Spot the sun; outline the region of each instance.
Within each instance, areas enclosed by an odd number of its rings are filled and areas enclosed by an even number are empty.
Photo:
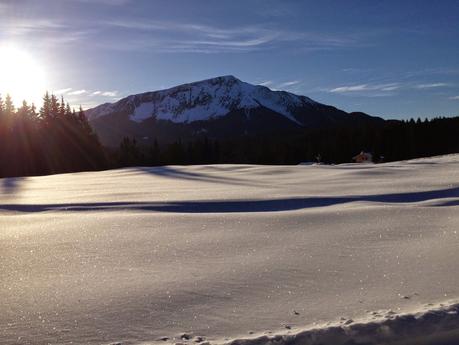
[[[24,50],[11,46],[0,46],[0,93],[3,99],[8,93],[12,98],[17,107],[25,100],[29,103],[41,104],[42,97],[46,91],[46,75],[41,65],[29,54]]]

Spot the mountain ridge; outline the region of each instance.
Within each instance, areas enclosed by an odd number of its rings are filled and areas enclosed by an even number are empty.
[[[375,121],[382,120],[363,113],[347,113],[334,107],[317,102],[306,96],[297,95],[286,91],[274,91],[265,86],[246,83],[231,75],[227,75],[179,85],[167,89],[142,93],[128,96],[114,103],[105,103],[86,111],[90,122],[99,134],[103,143],[109,146],[116,146],[124,136],[136,137],[141,140],[148,140],[153,137],[168,141],[191,138],[204,135],[217,139],[222,137],[265,134],[273,132],[332,126],[355,121]]]
[[[232,75],[226,75],[178,85],[170,88],[131,95],[115,103],[105,103],[88,111],[88,118],[92,120],[105,115],[112,110],[113,106],[123,100],[130,102],[135,102],[136,97],[146,97],[151,96],[151,103],[163,102],[155,108],[150,109],[136,106],[130,120],[141,122],[159,111],[159,119],[168,120],[178,123],[205,120],[225,115],[235,109],[249,109],[260,106],[264,106],[272,110],[276,110],[293,121],[297,122],[285,108],[318,103],[307,97],[284,91],[274,91],[265,86],[252,84],[244,82]],[[205,108],[200,110],[207,111],[207,116],[176,116],[183,113],[183,109],[179,109],[185,105],[189,108]],[[268,104],[272,98],[286,107],[282,110],[278,104]],[[172,94],[179,104],[170,104]],[[219,101],[222,107],[218,110],[214,101]],[[172,112],[175,116],[167,116],[167,111]],[[213,106],[206,109],[203,105]],[[147,105],[147,101],[140,106]]]

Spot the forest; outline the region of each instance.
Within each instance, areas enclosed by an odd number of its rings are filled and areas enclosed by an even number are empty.
[[[319,161],[328,164],[351,162],[353,157],[361,151],[371,152],[376,163],[439,155],[459,152],[459,117],[440,117],[431,119],[388,120],[380,124],[364,124],[357,126],[335,127],[324,129],[305,129],[299,133],[276,133],[269,136],[257,137],[246,136],[233,138],[229,140],[218,140],[204,136],[186,142],[179,139],[171,144],[165,144],[155,141],[152,146],[140,146],[135,138],[124,138],[117,149],[103,147],[88,121],[82,108],[76,111],[63,99],[46,93],[41,108],[37,110],[34,105],[28,105],[25,101],[16,109],[11,98],[7,95],[4,101],[0,97],[0,177],[43,175],[61,173],[107,169],[132,166],[184,165],[197,164],[294,164]]]
[[[19,176],[42,175],[80,171],[104,169],[108,167],[104,150],[87,120],[83,110],[76,111],[71,109],[69,104],[65,103],[63,99],[59,100],[56,96],[46,93],[43,99],[43,105],[38,111],[33,104],[29,106],[25,101],[16,110],[12,98],[7,95],[4,101],[0,98],[0,177]]]
[[[330,164],[352,162],[352,158],[361,151],[372,153],[375,163],[401,160],[459,152],[459,117],[452,118],[439,118],[420,120],[411,119],[402,121],[394,120],[385,121],[381,124],[363,124],[356,126],[343,126],[324,129],[306,129],[300,133],[296,132],[289,133],[284,132],[265,136],[252,137],[248,136],[240,137],[229,140],[214,140],[203,136],[193,141],[185,142],[178,140],[172,144],[164,145],[155,141],[153,146],[147,147],[139,145],[135,139],[124,138],[117,151],[112,151],[112,155],[119,166],[132,166],[136,165],[153,166],[159,165],[222,164],[228,163],[239,164],[285,164],[290,165],[305,162],[320,162]]]

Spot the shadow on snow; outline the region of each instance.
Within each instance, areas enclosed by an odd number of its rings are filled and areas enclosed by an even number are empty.
[[[459,198],[459,186],[448,189],[418,192],[372,195],[343,196],[290,198],[262,200],[192,200],[161,202],[103,202],[48,204],[6,204],[0,205],[0,211],[33,212],[58,211],[84,211],[129,210],[184,213],[224,213],[247,212],[274,212],[296,210],[318,207],[323,207],[354,202],[367,202],[404,204],[428,201],[435,201],[434,206],[459,206],[459,200],[450,199]],[[438,199],[449,199],[442,201]]]

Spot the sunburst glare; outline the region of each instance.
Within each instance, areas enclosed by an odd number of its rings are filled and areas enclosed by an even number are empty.
[[[13,98],[15,105],[19,105],[24,100],[38,104],[41,104],[41,99],[46,90],[46,74],[44,69],[36,59],[29,53],[12,45],[2,45],[0,48],[0,93],[4,99],[7,93]]]

